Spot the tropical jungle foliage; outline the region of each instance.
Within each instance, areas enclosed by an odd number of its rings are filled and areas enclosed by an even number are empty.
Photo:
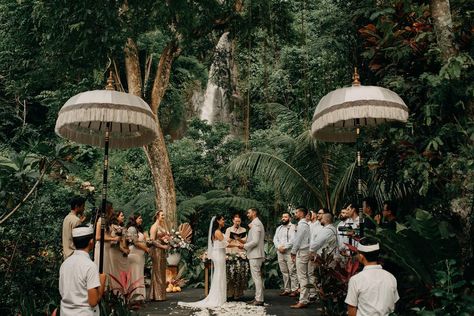
[[[107,70],[113,69],[122,89],[128,90],[123,50],[128,38],[135,38],[144,78],[143,97],[150,97],[153,82],[150,73],[157,70],[161,56],[171,42],[178,46],[158,113],[174,180],[179,222],[190,222],[195,232],[193,243],[199,248],[206,244],[207,225],[212,214],[223,213],[229,221],[233,212],[243,215],[246,207],[259,205],[269,241],[281,214],[289,205],[304,204],[311,208],[328,207],[336,214],[346,203],[356,198],[355,145],[322,143],[309,136],[312,114],[320,98],[333,89],[349,85],[354,66],[358,66],[363,84],[384,86],[398,93],[410,108],[410,118],[405,126],[386,125],[362,132],[363,172],[363,194],[375,197],[380,207],[385,199],[395,200],[399,206],[397,232],[379,229],[373,234],[382,242],[385,267],[397,276],[401,298],[396,311],[401,315],[469,315],[473,313],[473,295],[474,115],[473,2],[468,0],[372,0],[350,1],[337,0],[183,1],[0,1],[0,238],[0,314],[46,314],[59,304],[58,273],[62,259],[60,235],[62,220],[68,212],[68,200],[74,193],[88,196],[87,220],[91,220],[100,192],[102,153],[99,149],[70,143],[53,134],[58,109],[75,93],[104,87]],[[156,207],[154,179],[142,148],[111,152],[109,196],[116,209],[142,213],[148,227]],[[228,81],[220,83],[229,93],[235,121],[209,125],[198,119],[193,96],[206,88],[215,45],[224,31],[231,35],[233,71]],[[344,287],[326,288],[326,284],[344,284],[337,278],[325,282],[324,311],[328,314],[342,314]],[[193,284],[202,281],[202,267],[197,257],[187,254],[183,263],[188,266],[186,278]],[[278,286],[275,251],[267,244],[266,286]],[[452,28],[440,30],[433,9],[438,2],[449,3],[451,9],[443,12],[452,20]],[[110,311],[127,307],[113,305],[117,298],[109,297],[103,307]],[[97,191],[84,193],[80,184],[89,180]],[[446,49],[446,38],[452,45]]]

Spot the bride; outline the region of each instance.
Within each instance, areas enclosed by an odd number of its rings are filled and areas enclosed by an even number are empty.
[[[208,242],[208,258],[212,260],[214,269],[209,293],[207,297],[200,301],[190,303],[178,302],[179,306],[194,308],[209,308],[218,307],[226,303],[227,297],[226,262],[226,253],[225,251],[228,244],[221,230],[224,226],[225,222],[223,215],[217,215],[212,218],[210,224]]]

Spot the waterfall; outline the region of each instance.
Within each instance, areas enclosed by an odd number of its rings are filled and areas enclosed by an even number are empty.
[[[226,88],[221,86],[223,82],[228,82],[229,68],[229,60],[231,45],[228,37],[229,33],[225,32],[220,38],[216,47],[213,61],[210,68],[208,81],[203,102],[200,108],[200,120],[206,120],[210,125],[217,120],[215,119],[225,119],[228,115],[227,105],[228,101],[226,95]]]

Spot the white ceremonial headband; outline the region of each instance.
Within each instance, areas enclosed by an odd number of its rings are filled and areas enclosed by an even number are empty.
[[[380,249],[379,243],[372,245],[363,245],[359,243],[357,247],[357,250],[361,252],[371,252],[376,251]]]

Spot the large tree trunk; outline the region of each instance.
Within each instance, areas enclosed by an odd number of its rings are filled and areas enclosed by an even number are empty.
[[[156,205],[158,210],[163,210],[167,216],[168,221],[173,228],[177,225],[176,202],[176,195],[174,181],[164,136],[158,120],[158,127],[159,135],[153,142],[145,147],[145,151],[148,163],[150,167],[152,175],[154,181]],[[161,55],[153,85],[150,103],[149,103],[153,113],[157,114],[163,97],[168,86],[171,72],[172,63],[179,54],[180,50],[178,46],[175,42],[171,42],[164,50]]]
[[[158,130],[158,136],[152,143],[144,147],[144,149],[151,172],[155,191],[155,202],[157,210],[161,210],[165,211],[168,222],[172,227],[177,225],[176,202],[176,196],[173,177],[164,136],[158,119],[157,118]],[[171,72],[171,67],[174,60],[179,55],[179,48],[173,41],[164,49],[159,62],[153,86],[151,97],[149,104],[153,112],[157,115],[160,104],[168,85]],[[128,39],[125,48],[125,63],[129,94],[130,93],[141,97],[143,89],[137,45],[132,39]]]
[[[453,26],[450,8],[449,0],[430,0],[430,8],[434,26],[436,36],[438,45],[441,51],[441,56],[445,62],[451,57],[457,55],[457,50],[454,41]]]

